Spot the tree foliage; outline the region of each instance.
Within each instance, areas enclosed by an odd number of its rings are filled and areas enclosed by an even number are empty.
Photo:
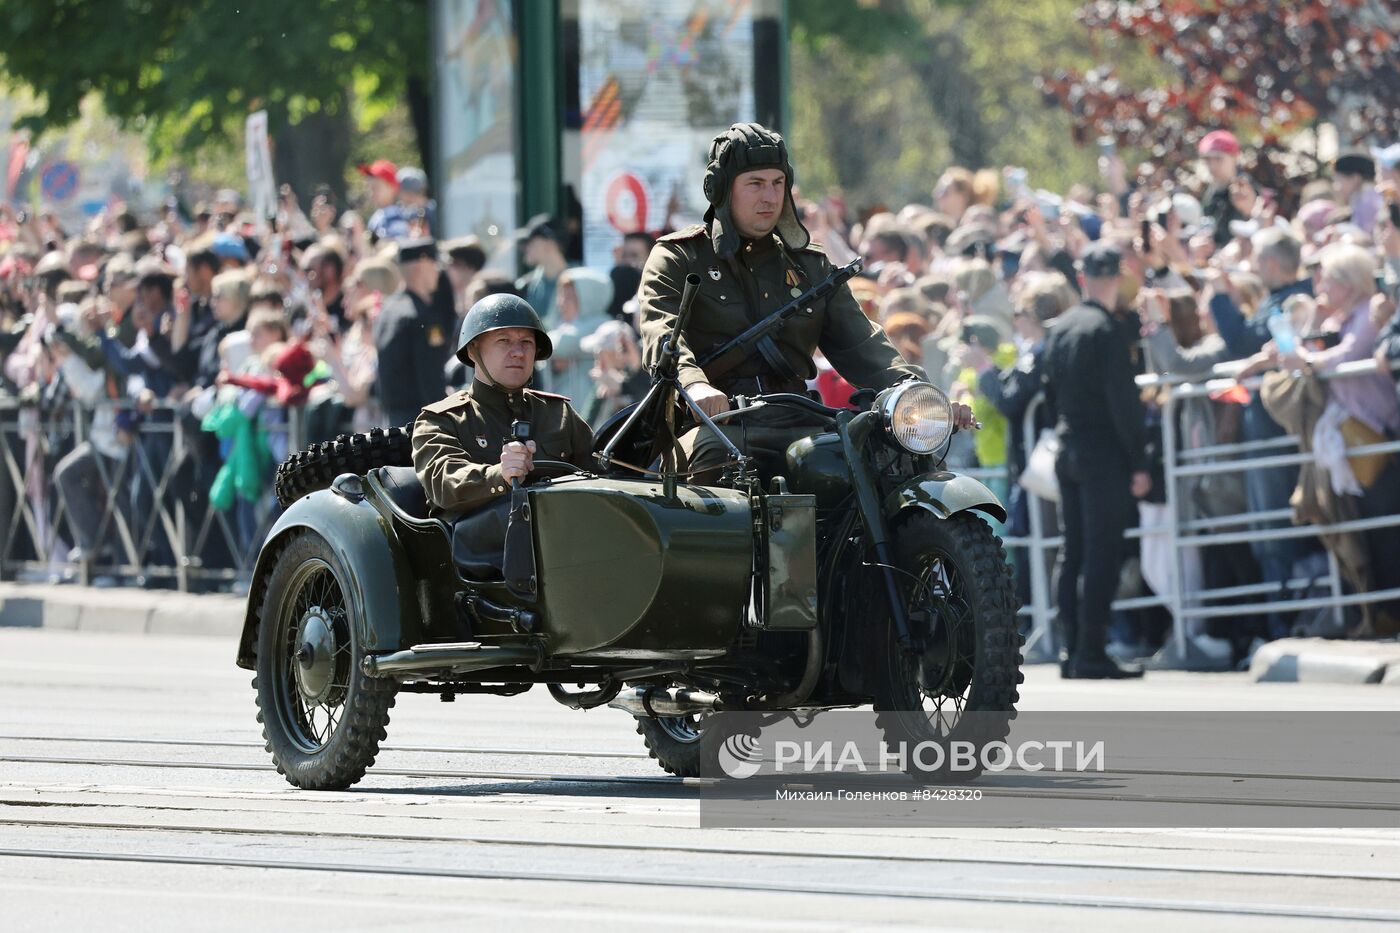
[[[88,94],[99,94],[106,111],[127,127],[144,131],[158,153],[191,153],[240,133],[242,120],[252,111],[266,108],[274,131],[300,127],[348,146],[348,119],[352,89],[382,102],[402,100],[408,82],[428,76],[427,0],[23,0],[0,0],[0,70],[33,90],[42,104],[21,123],[39,132],[73,122]]]
[[[937,176],[951,163],[974,168],[1012,164],[1028,167],[1033,185],[1059,189],[1096,177],[1093,153],[1078,150],[1070,144],[1070,116],[1058,110],[1046,110],[1036,81],[1048,62],[1086,69],[1094,63],[1096,48],[1072,16],[1082,0],[1021,0],[1015,3],[970,3],[928,0],[790,0],[792,72],[791,128],[800,182],[812,191],[839,184],[856,204],[928,202]],[[1159,68],[1144,55],[1129,47],[1120,58],[1125,73],[1150,82]]]
[[[1324,121],[1335,125],[1343,142],[1394,141],[1400,128],[1400,0],[1300,0],[1283,4],[1272,0],[1143,0],[1139,2],[1096,0],[1081,7],[1076,18],[1092,34],[1113,36],[1136,43],[1170,69],[1171,79],[1153,87],[1137,87],[1110,64],[1083,71],[1063,67],[1044,76],[1040,84],[1048,102],[1059,105],[1072,116],[1074,139],[1081,143],[1099,135],[1114,136],[1122,146],[1139,146],[1169,165],[1194,157],[1196,141],[1211,129],[1229,125],[1249,135],[1265,150],[1283,148],[1293,134]]]

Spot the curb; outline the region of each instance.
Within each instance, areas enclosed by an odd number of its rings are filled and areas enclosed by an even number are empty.
[[[1360,685],[1367,684],[1400,687],[1400,641],[1392,640],[1367,642],[1296,638],[1279,640],[1260,646],[1251,661],[1250,674],[1256,682],[1329,683]]]
[[[54,630],[153,635],[191,635],[236,638],[241,631],[246,604],[245,598],[223,594],[194,595],[167,591],[37,584],[0,583],[0,627],[39,628]]]

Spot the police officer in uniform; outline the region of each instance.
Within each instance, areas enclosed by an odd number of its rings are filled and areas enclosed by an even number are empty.
[[[1108,244],[1092,244],[1082,257],[1082,302],[1061,315],[1050,330],[1042,356],[1046,394],[1058,416],[1057,429],[1062,448],[1056,463],[1064,541],[1058,569],[1058,607],[1068,655],[1061,667],[1063,677],[1088,679],[1141,677],[1141,668],[1117,664],[1104,652],[1112,599],[1117,589],[1125,548],[1125,533],[1134,521],[1135,499],[1146,495],[1152,484],[1147,470],[1145,413],[1135,384],[1130,333],[1114,311],[1121,281],[1122,253]]]
[[[466,389],[423,407],[412,429],[414,469],[435,511],[453,524],[453,555],[460,568],[475,579],[491,578],[501,565],[512,479],[526,480],[534,468],[534,457],[570,463],[584,469],[592,468],[592,432],[563,396],[525,388],[537,362],[550,358],[552,345],[534,309],[523,298],[499,293],[477,301],[463,319],[457,357],[473,371],[473,381]],[[519,421],[530,426],[529,441],[514,440],[512,426]]]
[[[452,351],[451,338],[455,323],[453,311],[434,300],[441,273],[436,242],[429,237],[402,241],[399,247],[398,261],[404,284],[403,288],[386,299],[373,327],[373,335],[378,354],[378,388],[381,404],[390,425],[405,425],[412,421],[423,407],[441,398],[445,388],[444,367]]]
[[[703,411],[712,416],[729,409],[731,396],[806,391],[806,381],[817,374],[812,353],[819,347],[837,371],[854,386],[881,389],[909,379],[927,379],[922,369],[903,360],[880,329],[865,316],[846,285],[824,301],[812,303],[738,365],[720,372],[717,361],[706,371],[696,360],[827,277],[833,267],[798,219],[790,189],[793,173],[783,138],[755,123],[736,124],[712,141],[704,184],[709,207],[704,222],[660,238],[647,259],[640,290],[644,360],[654,366],[673,327],[686,275],[696,273],[702,281],[694,310],[680,342],[679,382]],[[755,459],[761,476],[783,472],[787,445],[812,431],[811,415],[776,406],[721,425],[732,441]],[[696,428],[680,439],[691,472],[712,471],[725,464],[724,445],[706,429]],[[973,424],[970,409],[955,405],[955,421],[963,428]]]

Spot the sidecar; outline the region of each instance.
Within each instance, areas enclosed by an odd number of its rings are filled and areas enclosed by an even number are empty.
[[[485,649],[528,639],[539,648],[529,659],[567,659],[572,663],[694,660],[724,653],[743,621],[754,557],[755,530],[750,496],[735,489],[678,484],[670,496],[660,481],[579,475],[544,480],[527,487],[538,591],[527,599],[511,592],[504,580],[464,580],[452,561],[449,525],[429,515],[426,497],[411,468],[391,466],[339,477],[330,488],[309,494],[289,507],[272,529],[258,559],[238,657],[239,665],[253,668],[263,600],[257,599],[290,540],[315,537],[324,543],[326,562],[341,569],[344,607],[363,666],[377,673],[452,674],[474,668],[469,643]],[[454,645],[451,660],[443,659],[445,645]],[[497,656],[486,650],[483,663]]]
[[[569,704],[598,706],[615,696],[623,681],[722,656],[758,610],[791,624],[816,624],[815,504],[812,496],[755,496],[738,489],[582,474],[543,479],[525,487],[530,534],[507,545],[533,549],[534,577],[529,593],[500,579],[466,579],[452,559],[450,526],[430,513],[424,490],[409,466],[381,466],[361,474],[347,473],[290,505],[271,530],[257,560],[237,657],[238,665],[256,671],[262,719],[275,759],[293,783],[309,787],[346,786],[351,775],[335,772],[337,745],[355,731],[340,724],[358,716],[369,733],[380,732],[395,691],[517,693],[537,683],[581,682],[612,684],[612,688]],[[756,605],[750,587],[757,567],[764,570],[765,599]]]

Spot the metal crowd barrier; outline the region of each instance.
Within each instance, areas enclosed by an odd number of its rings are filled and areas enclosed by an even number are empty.
[[[1346,594],[1336,556],[1324,548],[1329,569],[1325,579],[1299,578],[1185,592],[1182,558],[1187,548],[1306,537],[1400,526],[1400,514],[1353,520],[1326,526],[1249,527],[1293,519],[1293,509],[1236,513],[1191,520],[1183,518],[1182,481],[1193,477],[1312,462],[1314,454],[1302,452],[1295,436],[1179,450],[1175,428],[1179,404],[1238,384],[1230,373],[1239,363],[1217,366],[1218,377],[1198,384],[1173,376],[1139,376],[1139,388],[1167,387],[1161,415],[1164,476],[1167,522],[1160,527],[1130,529],[1128,537],[1166,536],[1172,557],[1168,592],[1114,602],[1113,609],[1124,610],[1161,606],[1171,612],[1172,636],[1154,661],[1155,668],[1189,668],[1217,666],[1201,656],[1187,635],[1189,621],[1329,609],[1339,615],[1345,607],[1400,599],[1400,588]],[[1054,660],[1059,650],[1054,629],[1055,602],[1046,565],[1064,539],[1044,527],[1041,500],[1027,493],[1030,535],[1003,539],[1007,547],[1027,549],[1031,602],[1020,610],[1032,620],[1025,650],[1028,661]],[[1341,364],[1335,371],[1318,374],[1325,382],[1377,373],[1374,359]],[[1027,410],[1021,427],[1028,456],[1036,442],[1035,420],[1043,399],[1038,397]],[[1349,448],[1349,455],[1400,453],[1400,441]],[[1303,598],[1266,598],[1324,584],[1328,595]],[[1221,600],[1256,596],[1265,598],[1258,601],[1218,605]],[[1237,382],[1257,391],[1262,375]],[[1239,454],[1268,454],[1241,461]]]
[[[242,516],[212,508],[206,486],[218,464],[205,463],[203,471],[188,468],[197,424],[173,405],[156,405],[146,416],[124,459],[115,464],[96,458],[104,490],[99,536],[116,550],[110,558],[73,562],[58,551],[77,540],[69,507],[53,484],[52,471],[63,455],[87,439],[96,408],[73,403],[50,409],[0,398],[0,576],[55,574],[84,583],[103,575],[167,582],[183,592],[200,583],[214,586],[246,578],[276,511],[269,470],[266,490]],[[1336,558],[1328,550],[1327,596],[1211,605],[1224,599],[1285,594],[1320,581],[1296,579],[1184,592],[1182,554],[1186,548],[1367,530],[1400,525],[1400,515],[1355,520],[1325,527],[1306,526],[1251,528],[1255,524],[1293,519],[1292,509],[1183,519],[1181,481],[1192,477],[1309,462],[1293,437],[1178,450],[1174,427],[1179,403],[1237,384],[1230,376],[1197,384],[1175,377],[1140,376],[1139,387],[1168,387],[1161,418],[1167,524],[1129,530],[1128,537],[1166,535],[1173,557],[1168,592],[1113,603],[1117,610],[1162,606],[1171,612],[1174,632],[1156,666],[1193,667],[1200,663],[1186,632],[1189,620],[1345,607],[1400,598],[1400,589],[1346,594]],[[1045,521],[1047,503],[1027,493],[1029,535],[1002,537],[1007,548],[1026,550],[1030,601],[1018,611],[1031,619],[1025,651],[1028,661],[1054,660],[1058,651],[1054,629],[1055,602],[1049,569],[1063,540]],[[265,428],[284,435],[288,451],[300,449],[304,434],[300,409],[290,409],[286,424]],[[1034,399],[1021,424],[1027,455],[1036,444],[1035,422],[1044,398]],[[1321,378],[1344,379],[1377,372],[1374,360],[1346,364]],[[1351,449],[1354,454],[1400,452],[1399,441]],[[966,471],[982,479],[1011,479],[1005,466]],[[1247,388],[1258,389],[1262,376],[1243,381]],[[130,408],[130,404],[106,402],[99,407]],[[1239,454],[1269,454],[1241,461]],[[245,526],[241,539],[236,525],[241,518]],[[1228,374],[1230,363],[1216,369]]]
[[[90,437],[93,420],[100,410],[132,410],[133,403],[101,402],[92,406],[71,402],[52,407],[0,398],[0,577],[87,583],[104,576],[144,585],[171,586],[181,591],[215,588],[248,579],[260,544],[277,513],[271,484],[276,463],[268,468],[265,488],[256,501],[220,511],[209,502],[209,484],[222,463],[196,453],[213,443],[189,414],[166,402],[142,409],[142,418],[120,458],[92,457],[100,488],[93,494],[100,510],[96,552],[76,561],[68,558],[80,537],[72,512],[76,505],[65,501],[54,480],[54,471],[63,458]],[[265,434],[285,438],[288,451],[302,447],[302,419],[300,409],[289,409],[284,424],[262,424]]]

